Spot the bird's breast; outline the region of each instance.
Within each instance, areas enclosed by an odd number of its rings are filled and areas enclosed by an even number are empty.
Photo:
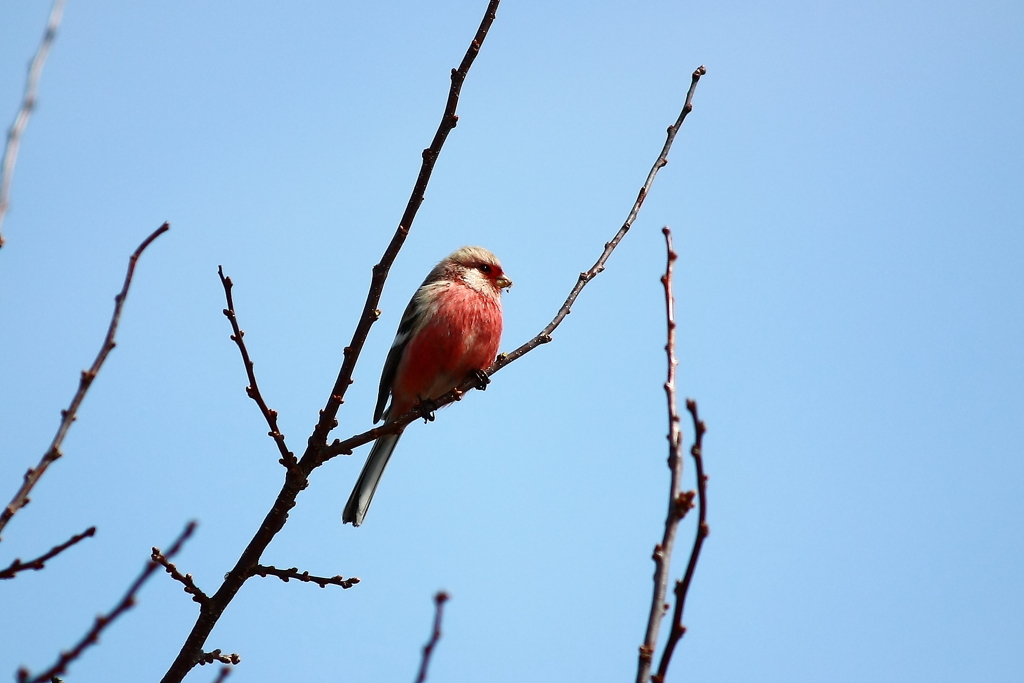
[[[413,404],[422,398],[436,398],[448,392],[475,370],[486,369],[493,361],[499,348],[502,329],[502,315],[500,299],[465,286],[453,285],[438,294],[422,327],[410,340],[397,370],[393,391],[398,402]]]

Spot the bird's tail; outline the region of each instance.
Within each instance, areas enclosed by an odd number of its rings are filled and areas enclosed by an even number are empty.
[[[361,526],[375,491],[390,457],[402,433],[381,436],[374,444],[344,509],[342,519],[343,523],[351,523],[355,526]]]

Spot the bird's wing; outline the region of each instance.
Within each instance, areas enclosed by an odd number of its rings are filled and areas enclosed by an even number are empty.
[[[415,296],[410,301],[404,313],[394,340],[385,362],[380,381],[378,399],[374,413],[374,423],[378,422],[384,414],[385,408],[398,367],[405,349],[414,333],[420,328],[425,308],[417,303],[417,296]]]

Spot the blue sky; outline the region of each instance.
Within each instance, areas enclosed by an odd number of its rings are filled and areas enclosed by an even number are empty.
[[[624,218],[679,109],[693,68],[708,65],[689,117],[636,225],[549,344],[500,372],[490,388],[406,432],[362,528],[342,527],[339,516],[367,449],[319,469],[264,561],[363,581],[349,591],[257,578],[246,584],[207,644],[243,656],[232,680],[412,680],[429,630],[435,590],[452,594],[430,681],[632,680],[650,598],[653,546],[661,533],[666,498],[662,225],[672,226],[680,256],[677,282],[681,393],[698,399],[705,420],[711,530],[687,607],[687,632],[669,680],[854,681],[1014,680],[1023,669],[1024,303],[1024,133],[1024,7],[1014,2],[773,2],[505,3],[464,88],[459,117],[393,273],[335,434],[345,436],[369,426],[379,371],[406,301],[432,264],[463,243],[492,248],[517,284],[505,300],[507,350],[537,333]],[[142,258],[115,349],[84,405],[59,460],[3,535],[0,563],[32,557],[92,524],[99,533],[45,568],[0,586],[0,672],[45,667],[121,596],[154,545],[167,546],[189,518],[201,525],[177,564],[212,591],[267,512],[283,476],[223,318],[218,264],[235,280],[235,303],[262,388],[294,450],[300,450],[332,385],[375,264],[396,226],[446,98],[449,70],[458,63],[487,3],[173,3],[69,2],[20,154],[0,256],[0,487],[5,502],[44,451],[105,330],[130,251],[165,219],[173,226]],[[194,605],[168,577],[156,577],[67,680],[155,680],[167,667],[194,621]],[[0,2],[0,122],[12,120],[50,4]],[[212,680],[208,667],[187,680]]]

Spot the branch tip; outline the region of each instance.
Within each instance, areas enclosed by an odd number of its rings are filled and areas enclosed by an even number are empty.
[[[53,440],[37,466],[32,468],[12,500],[0,514],[0,532],[4,528],[16,512],[28,503],[30,492],[51,463],[61,456],[60,448],[66,435],[75,419],[77,412],[88,390],[115,344],[115,338],[126,298],[131,285],[137,261],[145,249],[158,237],[169,229],[169,223],[164,223],[141,243],[130,256],[124,282],[116,300],[114,310],[107,331],[100,349],[91,367],[81,373],[79,387],[67,409],[61,410],[61,421]],[[55,13],[59,3],[62,8],[63,0],[58,0],[54,7]]]

